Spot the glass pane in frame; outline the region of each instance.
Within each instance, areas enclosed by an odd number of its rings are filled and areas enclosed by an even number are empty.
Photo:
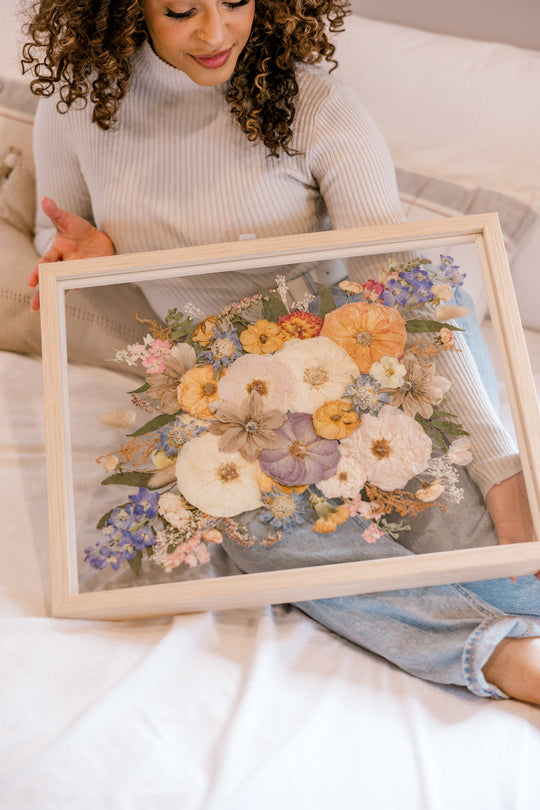
[[[179,508],[165,523],[156,511],[157,494],[178,495],[174,481],[144,499],[141,487],[149,478],[102,486],[101,480],[156,470],[171,457],[169,421],[160,430],[133,437],[132,434],[158,414],[160,401],[148,402],[140,362],[138,376],[102,371],[92,375],[91,393],[86,389],[88,370],[70,365],[65,345],[64,298],[74,288],[138,283],[164,315],[162,279],[167,279],[165,304],[187,310],[194,319],[216,314],[230,300],[230,290],[240,291],[235,300],[254,293],[253,280],[265,288],[276,288],[276,275],[292,279],[288,308],[294,310],[306,293],[318,292],[317,281],[331,287],[338,307],[347,302],[347,291],[334,289],[335,282],[345,279],[379,281],[379,272],[394,274],[419,268],[406,289],[416,289],[415,298],[404,298],[391,306],[386,302],[386,310],[399,310],[406,320],[436,320],[434,313],[411,304],[422,302],[421,284],[428,269],[440,285],[454,272],[457,300],[434,302],[469,309],[478,295],[487,294],[495,331],[499,335],[500,364],[506,369],[507,392],[515,419],[512,428],[518,440],[534,518],[538,529],[538,473],[530,440],[540,419],[496,217],[469,217],[444,221],[264,240],[55,266],[44,280],[44,335],[48,350],[45,354],[49,450],[53,592],[57,615],[110,616],[111,618],[301,599],[519,573],[540,567],[537,544],[433,552],[426,532],[424,543],[414,545],[415,556],[379,559],[377,541],[369,550],[371,559],[360,562],[333,562],[342,558],[323,554],[325,564],[243,575],[234,560],[242,567],[253,535],[239,532],[229,522],[225,547],[210,542],[183,544],[186,514]],[[287,519],[292,526],[299,515],[279,512],[271,493],[262,496],[274,509],[257,507],[255,534],[268,548],[256,552],[280,560],[278,535],[290,537]],[[328,517],[331,524],[341,506],[351,507],[350,491],[345,498],[325,496],[315,483],[300,497],[304,532],[318,519]],[[474,322],[452,321],[440,332],[419,333],[426,350],[416,354],[421,367],[451,356],[439,343],[459,335],[448,327],[457,325],[474,345]],[[421,534],[413,526],[425,518],[389,513],[359,540],[364,547],[384,528],[407,546],[406,538]],[[405,488],[412,494],[432,484],[426,503],[442,478],[433,470],[422,477],[423,470],[412,472]],[[446,443],[461,437],[454,420],[432,394],[439,424],[445,423]],[[222,520],[195,527],[194,536],[205,532],[210,541],[226,528]],[[125,391],[140,391],[131,396],[159,407],[150,415],[135,407]],[[393,406],[399,401],[388,382],[381,386],[381,401]],[[338,532],[316,533],[320,547],[330,547]],[[450,478],[441,502],[428,508],[449,510]],[[253,323],[272,310],[251,311],[246,316]],[[398,489],[391,479],[379,482],[381,491]],[[488,389],[496,397],[488,366],[484,369]],[[231,548],[230,536],[236,532],[240,553]],[[291,510],[291,497],[284,495],[281,507]],[[116,545],[108,543],[111,532],[122,538]],[[398,299],[406,285],[392,285]],[[159,361],[147,351],[146,364]],[[269,522],[261,533],[261,515]],[[181,319],[175,319],[176,329],[183,329]],[[125,543],[126,530],[135,543]],[[215,356],[205,355],[219,369]],[[203,494],[200,511],[209,501]],[[318,313],[317,299],[309,307]],[[434,448],[438,435],[430,433]]]

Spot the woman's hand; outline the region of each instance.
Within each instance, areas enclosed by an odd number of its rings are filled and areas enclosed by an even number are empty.
[[[496,485],[489,490],[486,497],[486,502],[498,536],[499,545],[534,541],[536,538],[522,471]],[[540,571],[536,575],[540,580]]]
[[[51,246],[41,258],[29,277],[29,287],[34,288],[39,284],[39,265],[44,263],[100,257],[114,254],[114,247],[109,237],[87,221],[79,216],[58,208],[53,200],[46,197],[41,202],[44,213],[49,217],[56,228],[57,234]],[[39,305],[39,292],[31,299],[31,311],[38,311]]]

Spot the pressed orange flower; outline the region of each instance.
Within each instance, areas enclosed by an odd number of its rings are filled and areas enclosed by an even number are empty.
[[[316,433],[320,436],[327,439],[341,439],[351,434],[360,423],[360,419],[356,411],[352,410],[350,403],[342,400],[335,400],[324,403],[313,415],[313,422]]]
[[[307,489],[307,485],[293,487],[284,485],[279,483],[261,470],[258,474],[257,480],[260,487],[263,492],[270,492],[274,489],[286,494],[289,494],[293,492],[301,493]]]
[[[216,316],[209,316],[199,323],[192,336],[192,340],[205,348],[215,337],[214,328],[218,321]]]
[[[246,352],[257,354],[265,354],[274,352],[280,349],[283,344],[285,339],[285,335],[279,325],[264,319],[260,319],[253,324],[251,324],[244,330],[239,335],[243,347]]]
[[[336,508],[325,516],[318,518],[313,525],[313,531],[320,533],[332,533],[338,526],[342,524],[350,517],[350,513],[348,509],[345,505],[341,504]]]
[[[326,315],[321,333],[342,347],[354,361],[362,373],[368,373],[373,363],[386,356],[399,358],[403,354],[406,338],[405,320],[396,309],[376,303],[359,302],[346,304]]]
[[[178,389],[178,397],[181,408],[192,415],[204,419],[214,419],[213,415],[209,408],[209,404],[218,399],[217,382],[214,376],[214,371],[212,365],[206,365],[191,369],[185,373]]]
[[[324,321],[319,317],[311,313],[304,311],[298,310],[290,313],[279,318],[278,324],[286,334],[286,339],[293,338],[297,338],[302,340],[312,338],[319,335]]]

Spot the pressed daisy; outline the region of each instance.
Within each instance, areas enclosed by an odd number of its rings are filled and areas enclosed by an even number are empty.
[[[319,317],[309,312],[305,311],[296,310],[279,318],[278,324],[286,335],[286,339],[293,338],[297,338],[303,340],[315,337],[319,335],[324,321]]]
[[[341,347],[328,338],[319,336],[308,341],[293,340],[287,341],[277,356],[287,367],[294,383],[294,395],[290,410],[305,413],[313,413],[328,400],[335,400],[340,398],[357,369],[354,362]]]
[[[323,404],[313,415],[313,421],[314,427],[318,435],[327,439],[341,439],[351,434],[358,425],[360,421],[358,414],[351,407],[351,403],[344,400],[332,400]]]
[[[289,530],[304,522],[304,506],[297,492],[284,493],[275,488],[274,490],[266,493],[262,498],[263,506],[260,517],[263,522],[271,525],[279,529]]]
[[[177,412],[180,408],[178,397],[178,387],[184,374],[195,366],[196,356],[193,347],[183,342],[174,346],[162,359],[163,367],[160,373],[151,375],[147,381],[149,385],[146,393],[152,399],[159,400],[161,409],[164,413],[171,414]]]
[[[186,372],[182,378],[178,393],[178,397],[181,408],[193,416],[204,419],[212,419],[212,413],[209,408],[210,404],[218,399],[217,380],[215,379],[213,367],[209,365],[196,367]]]
[[[272,353],[280,349],[285,339],[285,336],[280,326],[265,319],[260,319],[241,332],[239,337],[243,347],[246,352],[257,354],[263,354]]]
[[[383,490],[389,491],[403,488],[410,479],[425,469],[430,459],[432,448],[431,441],[422,428],[414,419],[391,405],[384,405],[377,416],[366,414],[362,419],[360,425],[351,436],[341,441],[342,457],[349,457],[362,471],[367,481]]]
[[[229,367],[226,374],[220,380],[218,384],[218,391],[220,399],[239,403],[253,392],[257,392],[261,397],[264,407],[268,409],[276,408],[285,411],[289,409],[294,393],[294,382],[291,377],[287,366],[274,355],[267,355],[247,354],[237,359]]]
[[[406,339],[405,319],[396,310],[382,304],[361,302],[346,304],[326,315],[321,333],[342,347],[352,358],[362,373],[367,373],[373,364],[384,356],[398,357],[402,355]]]
[[[207,430],[212,434],[220,436],[218,447],[224,453],[238,452],[246,461],[254,461],[264,448],[273,448],[279,445],[279,439],[275,430],[282,425],[286,417],[285,413],[277,409],[269,410],[264,408],[261,396],[254,390],[249,396],[245,397],[240,405],[233,402],[219,400],[210,406],[213,415],[217,421],[210,424]]]
[[[381,385],[377,382],[368,374],[362,374],[354,377],[352,381],[344,391],[343,398],[349,401],[353,409],[360,415],[364,412],[368,412],[373,414],[377,413],[384,404],[389,402],[389,396],[381,391]]]
[[[401,388],[392,391],[390,395],[392,404],[397,407],[401,407],[408,416],[413,417],[417,414],[427,419],[433,415],[433,405],[439,403],[452,384],[448,379],[435,373],[436,369],[435,364],[423,364],[412,354],[408,354],[402,359],[407,371]]]
[[[261,507],[261,493],[257,480],[259,469],[258,463],[246,461],[239,453],[222,453],[218,447],[219,437],[206,433],[185,446],[177,458],[176,471],[179,491],[190,504],[208,515],[215,517],[229,517]]]
[[[329,440],[319,437],[314,430],[311,414],[294,413],[289,415],[283,425],[275,432],[279,441],[278,448],[270,450],[264,450],[259,457],[261,468],[265,473],[280,483],[293,487],[312,484],[329,477],[335,473],[340,458],[339,443],[335,440]]]
[[[394,389],[401,386],[407,370],[405,366],[394,357],[383,356],[380,361],[375,362],[369,370],[369,375],[379,382],[382,387]]]
[[[233,329],[219,329],[214,325],[214,335],[206,344],[206,349],[199,356],[199,362],[205,362],[211,364],[215,371],[222,367],[229,367],[237,358],[241,357],[243,352],[242,345],[236,333]]]

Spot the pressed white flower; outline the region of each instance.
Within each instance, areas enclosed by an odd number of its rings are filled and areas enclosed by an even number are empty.
[[[369,370],[369,375],[379,382],[383,388],[399,388],[404,380],[407,370],[405,366],[399,362],[397,358],[388,356],[383,356],[380,361],[374,363]]]
[[[245,511],[256,509],[262,505],[260,489],[257,480],[260,470],[259,462],[248,462],[238,453],[223,453],[218,448],[219,437],[206,433],[187,444],[179,454],[176,465],[176,471],[179,491],[189,503],[209,515],[216,517],[231,517]]]
[[[359,466],[353,463],[350,458],[345,457],[340,460],[335,474],[326,480],[321,481],[316,485],[327,498],[335,498],[354,499],[365,484],[365,479]]]
[[[277,354],[278,359],[287,366],[294,382],[295,389],[293,399],[289,410],[302,413],[313,413],[327,401],[339,399],[358,372],[356,364],[344,349],[328,338],[319,336],[306,341],[295,339],[288,340]]]
[[[179,496],[169,492],[160,495],[158,503],[158,512],[172,525],[181,532],[187,527],[191,517],[190,512],[186,509],[182,500]]]
[[[228,368],[227,374],[222,377],[218,384],[218,394],[220,399],[241,404],[243,400],[253,392],[257,392],[261,397],[265,410],[276,409],[286,412],[292,400],[294,391],[294,383],[290,375],[288,367],[273,355],[246,354],[233,362]]]
[[[377,416],[369,414],[364,415],[360,424],[353,434],[340,442],[342,456],[348,456],[361,469],[366,481],[386,491],[403,488],[411,478],[424,470],[430,459],[432,447],[431,441],[419,424],[405,413],[390,405],[384,405]]]

